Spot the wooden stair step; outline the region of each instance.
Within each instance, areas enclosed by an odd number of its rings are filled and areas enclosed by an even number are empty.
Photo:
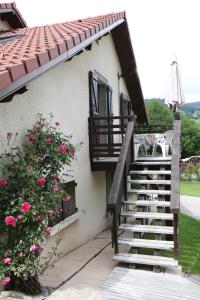
[[[142,156],[138,157],[134,160],[139,161],[144,161],[142,162],[147,161],[171,161],[171,156],[167,157],[163,157],[159,156],[158,157],[154,156]]]
[[[136,219],[147,219],[164,220],[173,220],[173,214],[169,213],[164,213],[148,212],[140,212],[126,211],[122,211],[121,214],[121,216],[128,217],[134,217]]]
[[[169,226],[164,226],[148,225],[130,224],[121,224],[119,227],[119,229],[123,230],[127,230],[133,232],[149,233],[162,234],[167,234],[172,235],[173,233],[173,227]]]
[[[127,183],[132,183],[144,185],[142,184],[149,184],[164,185],[169,185],[171,184],[171,180],[158,180],[160,179],[155,180],[147,179],[148,180],[144,179],[146,180],[142,179],[139,179],[135,180],[127,180]]]
[[[158,162],[154,161],[137,161],[136,163],[135,161],[132,165],[132,166],[137,165],[146,165],[144,166],[149,165],[154,165],[152,166],[159,165],[171,165],[171,161],[162,161]]]
[[[170,207],[170,201],[160,201],[156,200],[158,201],[150,200],[127,200],[129,201],[125,201],[122,203],[128,205],[145,206],[149,206],[166,207]]]
[[[133,170],[129,172],[129,174],[133,174],[144,175],[171,175],[171,171],[169,170],[141,170],[137,171]]]
[[[128,193],[142,194],[147,195],[145,194],[150,194],[165,195],[170,195],[171,193],[171,191],[169,190],[158,190],[142,189],[128,189]]]
[[[141,239],[131,238],[133,239],[120,237],[119,239],[118,237],[118,244],[122,245],[126,245],[131,247],[142,248],[158,249],[163,250],[172,250],[174,247],[174,241],[158,240]]]
[[[139,264],[155,266],[168,267],[178,267],[178,261],[173,258],[164,257],[160,256],[155,256],[138,254],[120,253],[118,254],[113,256],[113,259],[117,261],[126,263]]]

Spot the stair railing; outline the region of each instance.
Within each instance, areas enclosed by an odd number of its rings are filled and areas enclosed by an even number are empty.
[[[134,121],[129,121],[127,127],[126,133],[123,141],[119,157],[114,175],[109,198],[108,203],[108,210],[112,212],[113,217],[112,230],[112,245],[115,249],[115,254],[119,253],[118,252],[118,231],[120,214],[123,197],[127,199],[127,177],[131,163],[133,160],[134,155],[133,150],[134,152],[133,139],[134,125]]]
[[[181,147],[180,145],[181,127],[180,113],[175,113],[174,116],[174,124],[173,135],[172,150],[171,171],[171,195],[170,206],[170,210],[174,215],[174,222],[173,226],[174,230],[174,252],[176,257],[178,257],[179,253],[179,245],[178,234],[179,228],[178,223],[179,223],[178,219],[180,210],[180,163]]]

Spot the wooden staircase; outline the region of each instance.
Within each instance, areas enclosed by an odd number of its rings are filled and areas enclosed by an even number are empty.
[[[136,162],[132,164],[127,178],[127,198],[122,202],[122,206],[120,216],[119,232],[122,231],[118,238],[117,242],[119,246],[119,252],[114,255],[113,259],[133,266],[139,266],[144,265],[160,267],[177,267],[178,263],[177,259],[165,255],[166,251],[174,251],[176,246],[174,239],[174,229],[176,226],[174,218],[174,214],[170,212],[171,176],[171,160],[163,160],[160,158],[156,158],[149,160],[147,158]],[[126,252],[122,250],[120,248],[126,248]]]

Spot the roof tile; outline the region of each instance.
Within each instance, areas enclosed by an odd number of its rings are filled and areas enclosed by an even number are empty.
[[[116,21],[121,18],[121,13],[113,14],[112,14],[68,22],[30,28],[21,28],[5,32],[0,32],[0,38],[8,36],[19,35],[19,38],[8,41],[0,45],[0,76],[1,82],[0,87],[0,91],[16,80],[44,65],[55,58],[71,49],[75,46],[84,41]],[[15,9],[16,5],[13,3],[6,5]],[[5,6],[4,4],[0,4],[0,7]]]
[[[0,71],[0,90],[4,89],[5,88],[10,84],[11,84],[12,81],[9,73],[6,69],[5,71]]]

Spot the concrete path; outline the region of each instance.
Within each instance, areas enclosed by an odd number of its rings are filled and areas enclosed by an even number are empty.
[[[116,263],[112,261],[113,251],[110,242],[110,230],[102,233],[95,238],[64,257],[56,263],[54,268],[47,271],[41,278],[42,284],[47,286],[58,287],[47,299],[50,300],[94,300],[101,289],[105,281],[112,271]]]
[[[181,212],[182,212],[196,219],[200,220],[200,197],[191,196],[187,196],[181,195],[180,198],[181,206],[180,204]]]

